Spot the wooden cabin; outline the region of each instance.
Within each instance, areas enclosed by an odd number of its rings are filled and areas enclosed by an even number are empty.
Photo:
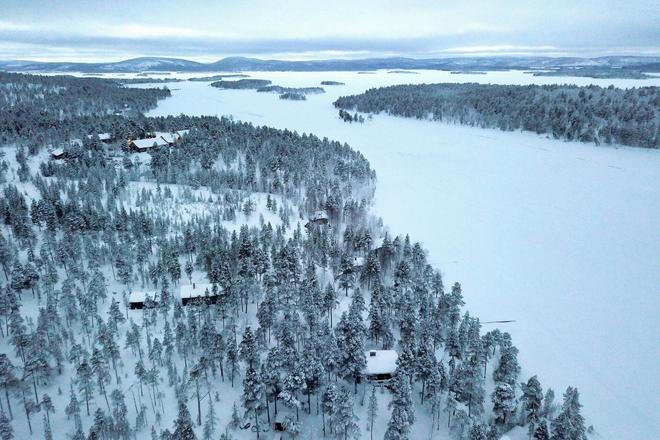
[[[329,219],[328,214],[324,211],[316,211],[314,215],[313,215],[305,225],[305,228],[309,228],[313,225],[322,225],[324,226],[329,224]]]
[[[377,386],[380,385],[387,385],[393,380],[396,369],[396,362],[398,358],[397,352],[393,350],[371,350],[365,353],[366,359],[366,367],[363,374],[367,382]]]
[[[214,285],[210,283],[193,283],[188,285],[182,285],[180,288],[180,295],[182,303],[184,306],[197,303],[204,301],[210,304],[214,304],[217,303],[220,297],[220,288],[217,284],[214,294]]]
[[[52,150],[50,154],[52,158],[57,160],[64,159],[66,155],[64,149],[62,148],[58,148],[53,150]]]
[[[181,144],[183,137],[189,133],[189,130],[180,130],[171,133],[165,132],[156,132],[150,137],[142,139],[128,139],[128,146],[130,150],[141,152],[146,152],[153,148],[168,146],[172,146]]]
[[[156,297],[157,293],[154,291],[132,291],[129,295],[129,308],[132,310],[139,310],[143,309],[146,305],[151,304],[156,305]]]

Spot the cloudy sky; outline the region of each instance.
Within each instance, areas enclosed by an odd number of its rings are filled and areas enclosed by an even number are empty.
[[[657,0],[451,0],[409,0],[403,1],[347,0],[242,0],[0,0],[0,59],[95,61],[118,60],[138,56],[169,56],[205,61],[236,55],[291,59],[342,58],[400,55],[419,57],[496,54],[529,54],[594,56],[612,54],[660,54],[660,8]]]

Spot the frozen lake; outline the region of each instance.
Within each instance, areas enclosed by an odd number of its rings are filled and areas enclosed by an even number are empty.
[[[420,240],[429,251],[430,261],[442,270],[447,287],[455,281],[462,282],[468,310],[485,321],[513,319],[517,322],[500,326],[513,335],[523,370],[521,380],[537,373],[544,387],[553,386],[559,400],[566,385],[578,386],[587,419],[605,439],[654,438],[660,431],[660,322],[660,151],[604,147],[557,141],[526,133],[513,133],[381,116],[360,125],[343,123],[331,103],[340,95],[359,93],[371,87],[401,83],[446,82],[539,83],[612,84],[621,87],[660,85],[660,77],[649,80],[597,80],[586,78],[535,77],[519,72],[498,72],[485,75],[452,75],[448,72],[423,72],[415,74],[324,72],[320,73],[256,72],[251,77],[269,79],[279,86],[318,86],[322,80],[344,81],[346,86],[326,86],[326,94],[309,96],[306,102],[281,101],[276,94],[213,89],[206,83],[172,83],[173,97],[162,102],[150,115],[186,114],[232,115],[235,119],[311,133],[346,142],[366,156],[378,174],[375,211],[396,234],[409,232],[414,240]]]

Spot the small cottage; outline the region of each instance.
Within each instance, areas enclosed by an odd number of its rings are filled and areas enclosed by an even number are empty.
[[[316,211],[315,213],[309,220],[305,225],[306,228],[309,228],[313,225],[328,225],[329,223],[329,218],[326,212],[324,211]]]
[[[144,308],[146,304],[154,304],[155,306],[156,292],[154,291],[132,291],[129,296],[129,308],[132,310],[140,310]]]
[[[65,153],[63,148],[59,148],[52,150],[50,154],[52,158],[57,160],[65,158]]]
[[[216,285],[215,291],[214,289],[214,285],[210,283],[194,283],[187,285],[182,285],[180,289],[180,294],[182,303],[184,306],[197,303],[204,301],[210,304],[214,304],[217,303],[220,297],[220,287]]]
[[[157,147],[179,145],[182,141],[183,137],[189,133],[189,130],[181,130],[170,133],[166,132],[155,132],[152,137],[141,139],[129,139],[128,142],[129,149],[139,152],[144,152]]]
[[[374,385],[386,385],[392,381],[396,368],[396,363],[398,356],[397,352],[393,350],[371,350],[365,353],[366,357],[366,367],[364,371],[364,374],[366,381]]]

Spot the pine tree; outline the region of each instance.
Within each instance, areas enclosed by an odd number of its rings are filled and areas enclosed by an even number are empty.
[[[478,423],[474,423],[471,428],[469,432],[469,440],[488,440],[488,431],[486,425]]]
[[[358,302],[354,301],[348,315],[343,313],[335,329],[338,349],[342,356],[339,361],[339,372],[342,377],[352,377],[354,384],[354,392],[357,393],[357,383],[360,376],[366,365],[366,360],[364,346],[364,339],[365,331],[361,316],[358,311]]]
[[[408,440],[410,429],[415,420],[414,411],[411,395],[410,387],[408,379],[398,371],[394,384],[393,397],[388,407],[392,410],[391,416],[384,438],[386,440]]]
[[[506,426],[510,416],[514,414],[516,409],[515,393],[511,386],[508,383],[500,382],[496,386],[491,398],[493,403],[493,411],[496,423],[503,426]]]
[[[564,400],[559,415],[551,422],[552,440],[581,440],[586,439],[586,430],[584,424],[584,417],[579,413],[582,406],[579,402],[579,394],[577,389],[569,386],[564,394]]]
[[[179,399],[178,406],[178,415],[175,421],[174,431],[172,435],[172,440],[196,440],[196,436],[193,427],[193,425],[190,414],[184,402]]]
[[[13,429],[11,423],[5,414],[4,410],[0,409],[0,440],[12,440],[14,437]]]
[[[203,431],[203,440],[211,440],[216,429],[217,423],[217,419],[214,408],[213,404],[213,400],[209,396],[208,403],[209,401],[208,410],[206,414]]]
[[[541,386],[536,376],[532,376],[526,383],[521,383],[521,388],[523,393],[522,398],[525,422],[529,424],[529,430],[530,436],[534,432],[535,427],[541,416],[541,410],[543,395]]]
[[[53,436],[51,427],[48,419],[44,414],[43,420],[44,432],[44,436],[43,440],[53,440]]]
[[[493,379],[497,382],[505,382],[512,386],[515,386],[520,369],[517,359],[518,349],[509,342],[502,347],[501,346],[499,365],[493,372]]]
[[[352,393],[345,387],[341,387],[338,393],[337,400],[337,406],[334,417],[334,424],[337,437],[347,440],[349,438],[357,439],[360,435],[359,427],[357,423],[359,419],[354,412],[354,403]]]
[[[416,375],[417,379],[422,381],[421,400],[422,405],[424,402],[426,387],[427,383],[432,376],[438,372],[437,360],[433,351],[429,344],[424,341],[422,341],[419,346],[417,353],[417,364]]]
[[[4,353],[0,353],[0,383],[3,387],[8,410],[10,418],[13,418],[11,403],[9,397],[9,389],[17,385],[18,380],[14,372],[15,368],[8,356]]]
[[[545,420],[541,420],[535,430],[532,437],[535,440],[550,440],[550,435],[548,429],[547,424]]]
[[[247,326],[244,332],[243,337],[240,344],[240,359],[246,363],[246,366],[251,368],[254,367],[254,369],[258,368],[258,353],[255,339],[251,330],[250,326]]]
[[[336,385],[334,383],[330,383],[326,388],[323,394],[322,399],[323,430],[325,436],[326,429],[325,428],[325,416],[328,415],[329,428],[331,434],[334,433],[333,421],[334,415],[337,409],[337,405],[338,393]]]
[[[372,386],[372,390],[370,396],[367,409],[367,413],[369,420],[369,426],[370,436],[371,440],[373,440],[373,433],[374,421],[376,416],[378,412],[378,403],[376,394],[376,390],[375,386]]]
[[[254,417],[254,426],[256,427],[257,439],[260,437],[259,416],[263,409],[263,393],[264,387],[258,374],[252,366],[248,366],[243,382],[243,387],[244,389],[242,398],[243,406],[245,409],[245,418]]]

